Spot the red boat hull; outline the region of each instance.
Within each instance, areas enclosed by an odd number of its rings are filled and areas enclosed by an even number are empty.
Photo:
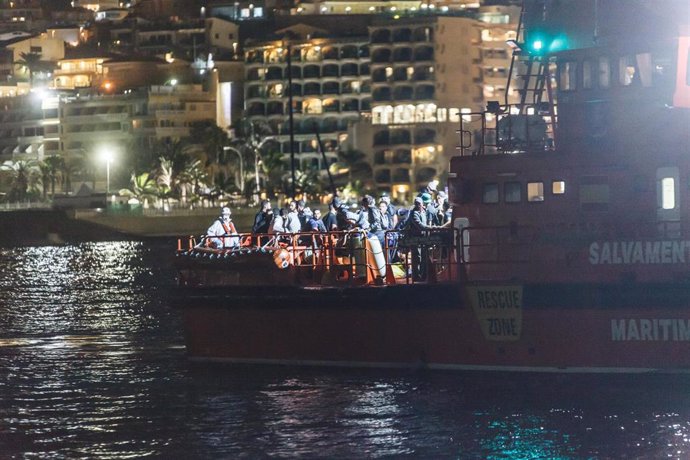
[[[690,370],[690,312],[683,307],[685,290],[670,301],[660,298],[659,303],[639,306],[641,302],[653,302],[654,290],[629,301],[610,295],[610,288],[595,287],[579,295],[588,298],[578,305],[579,298],[561,299],[552,295],[553,287],[524,287],[524,298],[506,314],[511,305],[485,304],[488,315],[474,301],[472,291],[455,286],[415,286],[381,286],[373,296],[372,288],[358,289],[318,289],[282,295],[268,293],[260,298],[216,292],[184,297],[187,349],[191,359],[246,363],[297,364],[370,367],[420,367],[452,369],[585,372],[674,372]]]

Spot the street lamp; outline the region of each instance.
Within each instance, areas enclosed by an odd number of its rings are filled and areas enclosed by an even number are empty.
[[[243,171],[244,171],[243,157],[240,151],[232,147],[228,146],[223,146],[223,150],[226,151],[231,151],[237,154],[239,158],[240,172],[240,190],[243,195],[244,193],[244,175]]]
[[[113,159],[113,153],[110,147],[102,147],[100,151],[100,155],[101,159],[105,162],[106,166],[106,198],[110,191],[110,165]]]

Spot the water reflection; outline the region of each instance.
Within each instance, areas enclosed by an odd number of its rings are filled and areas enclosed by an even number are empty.
[[[142,263],[149,252],[140,242],[104,242],[66,246],[23,248],[1,251],[0,256],[0,300],[5,307],[0,313],[0,320],[7,324],[4,333],[28,331],[32,333],[58,333],[100,330],[105,331],[136,329],[155,319],[149,316],[136,316],[137,312],[143,313],[142,306],[150,300],[142,284],[137,282],[144,275],[153,276],[151,269]]]
[[[229,458],[242,457],[373,458],[384,457],[461,458],[687,458],[690,454],[690,377],[580,377],[432,374],[323,369],[197,366],[185,360],[180,314],[165,303],[174,276],[167,262],[171,246],[120,242],[54,247],[3,249],[0,257],[0,457],[53,458]]]

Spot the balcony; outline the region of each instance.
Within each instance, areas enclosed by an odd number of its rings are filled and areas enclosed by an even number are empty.
[[[379,30],[374,30],[371,34],[370,42],[373,44],[382,44],[391,42],[391,31],[388,29],[377,29]]]
[[[322,84],[322,94],[325,95],[339,95],[340,93],[340,84],[337,82],[327,82]]]
[[[302,78],[305,79],[320,78],[321,76],[321,70],[318,66],[314,65],[307,65],[309,66],[305,66],[302,70]]]
[[[338,65],[332,64],[327,64],[323,66],[322,71],[322,77],[326,78],[328,77],[335,78],[339,77],[339,69]]]
[[[390,49],[386,48],[377,49],[372,53],[371,62],[374,63],[387,63],[391,61],[391,57],[392,53]]]
[[[392,34],[393,42],[396,43],[407,42],[411,41],[412,35],[412,31],[408,28],[401,28],[397,29],[394,29]]]
[[[434,57],[434,52],[433,47],[429,46],[421,46],[414,49],[414,61],[433,61]]]
[[[411,60],[413,54],[411,48],[407,47],[400,48],[395,48],[392,55],[393,57],[393,62],[407,62]]]

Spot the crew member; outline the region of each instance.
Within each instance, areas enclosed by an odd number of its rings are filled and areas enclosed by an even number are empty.
[[[221,214],[207,230],[207,244],[216,248],[230,248],[239,246],[239,237],[235,227],[231,219],[231,210],[227,207],[223,207],[221,210]]]
[[[428,224],[424,200],[421,196],[414,199],[414,207],[409,218],[409,234],[418,237],[425,235],[426,231],[430,230],[435,227]],[[413,278],[418,281],[426,279],[428,252],[428,247],[420,242],[416,242],[412,248],[412,266]]]

